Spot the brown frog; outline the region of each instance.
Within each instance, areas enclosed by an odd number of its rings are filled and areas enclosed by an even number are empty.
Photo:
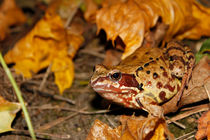
[[[184,45],[179,42],[172,41],[163,48],[153,47],[142,47],[136,50],[134,53],[123,60],[116,66],[105,66],[101,64],[95,66],[94,74],[91,79],[91,85],[95,91],[99,93],[103,97],[109,100],[122,104],[127,107],[134,108],[138,108],[146,110],[151,115],[159,117],[163,117],[163,108],[159,105],[167,101],[177,94],[181,97],[183,91],[190,78],[195,61],[194,56],[192,52],[189,47]]]

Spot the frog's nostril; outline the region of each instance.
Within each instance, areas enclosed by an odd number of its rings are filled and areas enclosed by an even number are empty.
[[[95,65],[93,68],[93,72],[95,72],[95,68],[96,70]]]

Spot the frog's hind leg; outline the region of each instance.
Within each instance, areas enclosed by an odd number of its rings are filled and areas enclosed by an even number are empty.
[[[185,68],[185,72],[182,78],[181,86],[179,91],[178,92],[178,98],[177,105],[178,107],[181,100],[181,98],[183,94],[184,88],[188,86],[189,81],[191,77],[195,62],[194,55],[190,49],[188,48],[190,47],[185,46],[185,51],[187,63],[186,61],[185,64],[186,62],[185,66],[186,64]]]

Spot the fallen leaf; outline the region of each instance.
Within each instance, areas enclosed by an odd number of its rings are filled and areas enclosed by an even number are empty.
[[[84,11],[84,16],[86,20],[94,23],[95,21],[96,10],[97,11],[99,9],[97,3],[93,0],[85,0],[84,3],[85,8]]]
[[[31,31],[14,46],[14,48],[7,53],[4,58],[5,58],[6,63],[15,63],[14,67],[17,73],[21,74],[25,77],[30,78],[32,74],[36,73],[42,69],[52,64],[52,72],[54,72],[55,78],[55,83],[58,85],[61,95],[65,89],[71,86],[74,76],[74,68],[72,60],[84,39],[81,34],[83,33],[83,29],[78,22],[78,20],[72,20],[70,28],[64,28],[64,24],[62,18],[66,19],[64,15],[62,17],[57,13],[60,1],[56,1],[56,2],[52,4],[46,12],[45,16],[39,21]]]
[[[168,132],[165,121],[162,119],[157,118],[153,117],[146,118],[142,117],[137,117],[131,116],[133,117],[127,116],[121,116],[120,120],[122,125],[118,126],[118,127],[113,129],[107,125],[103,123],[98,120],[95,120],[94,124],[90,130],[90,131],[87,137],[87,140],[100,140],[104,139],[111,140],[134,140],[139,139],[144,140],[148,139],[155,140],[164,140],[166,139],[165,135],[169,136],[171,138],[174,136]]]
[[[203,113],[202,115],[198,120],[198,130],[195,136],[195,137],[197,140],[201,140],[205,138],[206,136],[208,140],[210,139],[210,111],[207,112]]]
[[[99,31],[100,29],[104,29],[107,35],[107,39],[113,40],[114,41],[118,36],[122,39],[126,46],[124,53],[122,57],[123,59],[134,52],[138,48],[142,45],[143,40],[145,36],[150,30],[151,28],[155,28],[156,24],[160,21],[165,24],[170,26],[169,27],[164,38],[165,41],[168,41],[174,37],[178,39],[188,38],[193,39],[197,39],[203,36],[210,36],[210,27],[209,29],[210,20],[207,20],[210,15],[210,9],[206,8],[199,4],[194,0],[187,0],[183,1],[177,0],[152,0],[148,1],[140,0],[129,0],[122,2],[118,2],[114,4],[103,4],[105,6],[97,11],[96,18],[96,23]]]
[[[99,120],[95,120],[95,121],[92,127],[91,128],[89,133],[86,139],[87,140],[115,140],[119,139],[120,135],[120,131],[117,129],[113,129],[106,124],[105,124]]]
[[[21,9],[16,6],[18,5],[16,5],[14,0],[4,0],[1,5],[0,8],[0,41],[3,40],[8,32],[10,26],[15,25],[21,24],[25,22],[26,21],[26,17],[25,16],[21,10]]]
[[[15,103],[6,101],[3,97],[0,96],[0,117],[1,115],[0,120],[0,133],[1,133],[9,131],[13,131],[13,129],[11,127],[12,122],[14,119],[16,115],[16,114],[20,109],[21,108],[19,103]]]

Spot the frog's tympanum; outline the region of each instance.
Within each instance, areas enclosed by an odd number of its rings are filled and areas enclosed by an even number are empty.
[[[188,82],[191,75],[192,70],[195,61],[194,56],[192,52],[189,47],[184,45],[179,42],[174,41],[169,43],[163,48],[153,47],[142,47],[136,50],[134,53],[123,60],[116,66],[105,66],[101,64],[95,66],[94,74],[91,79],[91,85],[95,91],[99,93],[103,97],[114,102],[122,104],[127,107],[146,110],[148,112],[153,116],[162,117],[163,113],[163,109],[159,105],[171,99],[174,95],[178,94],[182,95],[183,90]]]

